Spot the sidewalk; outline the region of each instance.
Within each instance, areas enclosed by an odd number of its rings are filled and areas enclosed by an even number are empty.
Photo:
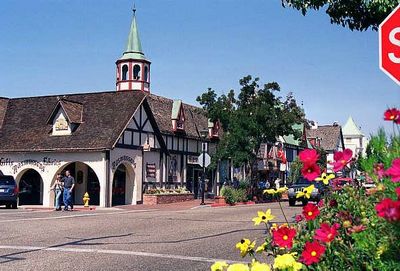
[[[197,200],[189,201],[172,203],[168,204],[148,205],[139,204],[135,205],[122,205],[110,207],[104,208],[106,207],[92,206],[88,207],[83,207],[83,205],[74,205],[73,211],[92,211],[99,210],[103,211],[110,210],[151,210],[155,209],[160,210],[185,210],[195,208],[199,208],[210,207],[215,202],[211,200],[205,200],[205,205],[200,205],[201,201],[202,200],[196,199]],[[45,206],[37,205],[24,205],[22,206],[18,206],[19,210],[20,209],[35,211],[53,211],[55,208]]]

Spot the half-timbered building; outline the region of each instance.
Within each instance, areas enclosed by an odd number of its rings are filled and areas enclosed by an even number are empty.
[[[121,58],[116,61],[116,91],[18,98],[0,98],[0,173],[14,176],[19,185],[20,193],[19,205],[38,204],[52,207],[55,195],[49,191],[55,180],[57,174],[68,169],[76,179],[76,188],[73,195],[75,204],[82,204],[82,199],[85,192],[89,193],[92,205],[107,206],[141,203],[147,189],[155,187],[186,187],[191,191],[197,193],[198,181],[201,171],[196,160],[201,151],[203,140],[208,141],[210,153],[215,149],[219,133],[219,123],[209,123],[203,110],[178,100],[150,94],[150,62],[143,53],[134,13],[126,49]],[[205,139],[201,138],[200,132],[205,129],[209,130],[209,136]]]

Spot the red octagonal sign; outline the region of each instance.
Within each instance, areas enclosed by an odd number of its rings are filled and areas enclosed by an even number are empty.
[[[390,77],[398,84],[400,85],[400,5],[379,25],[379,33],[380,55],[380,68]]]

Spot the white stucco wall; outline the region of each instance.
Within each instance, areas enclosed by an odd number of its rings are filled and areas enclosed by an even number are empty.
[[[67,165],[73,162],[81,162],[91,167],[98,177],[100,185],[100,206],[105,206],[105,195],[106,171],[105,154],[100,152],[90,152],[88,153],[22,153],[18,154],[12,153],[0,154],[0,170],[6,175],[12,175],[18,183],[25,172],[29,169],[33,169],[39,173],[43,182],[43,206],[53,206],[53,194],[48,192],[55,179],[57,173],[61,172]],[[80,187],[77,183],[77,192],[76,197],[80,197],[86,188]]]

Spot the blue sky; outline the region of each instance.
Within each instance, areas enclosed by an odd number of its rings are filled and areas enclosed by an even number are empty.
[[[300,104],[302,100],[307,116],[321,124],[330,124],[338,120],[342,125],[351,114],[366,135],[372,133],[383,124],[383,111],[389,107],[400,105],[400,87],[378,69],[378,32],[354,32],[330,23],[329,18],[323,11],[310,13],[304,17],[298,11],[282,7],[280,0],[145,0],[136,0],[137,16],[143,49],[147,57],[152,61],[151,84],[152,93],[178,99],[196,105],[195,98],[209,87],[220,93],[225,93],[230,89],[238,89],[238,80],[248,74],[259,77],[262,82],[276,81],[281,85],[283,97],[289,91],[293,92]],[[132,1],[86,0],[45,0],[27,1],[1,0],[0,7],[2,14],[0,19],[0,96],[15,97],[115,90],[115,62],[124,50],[132,16]],[[391,131],[391,125],[384,126]]]

